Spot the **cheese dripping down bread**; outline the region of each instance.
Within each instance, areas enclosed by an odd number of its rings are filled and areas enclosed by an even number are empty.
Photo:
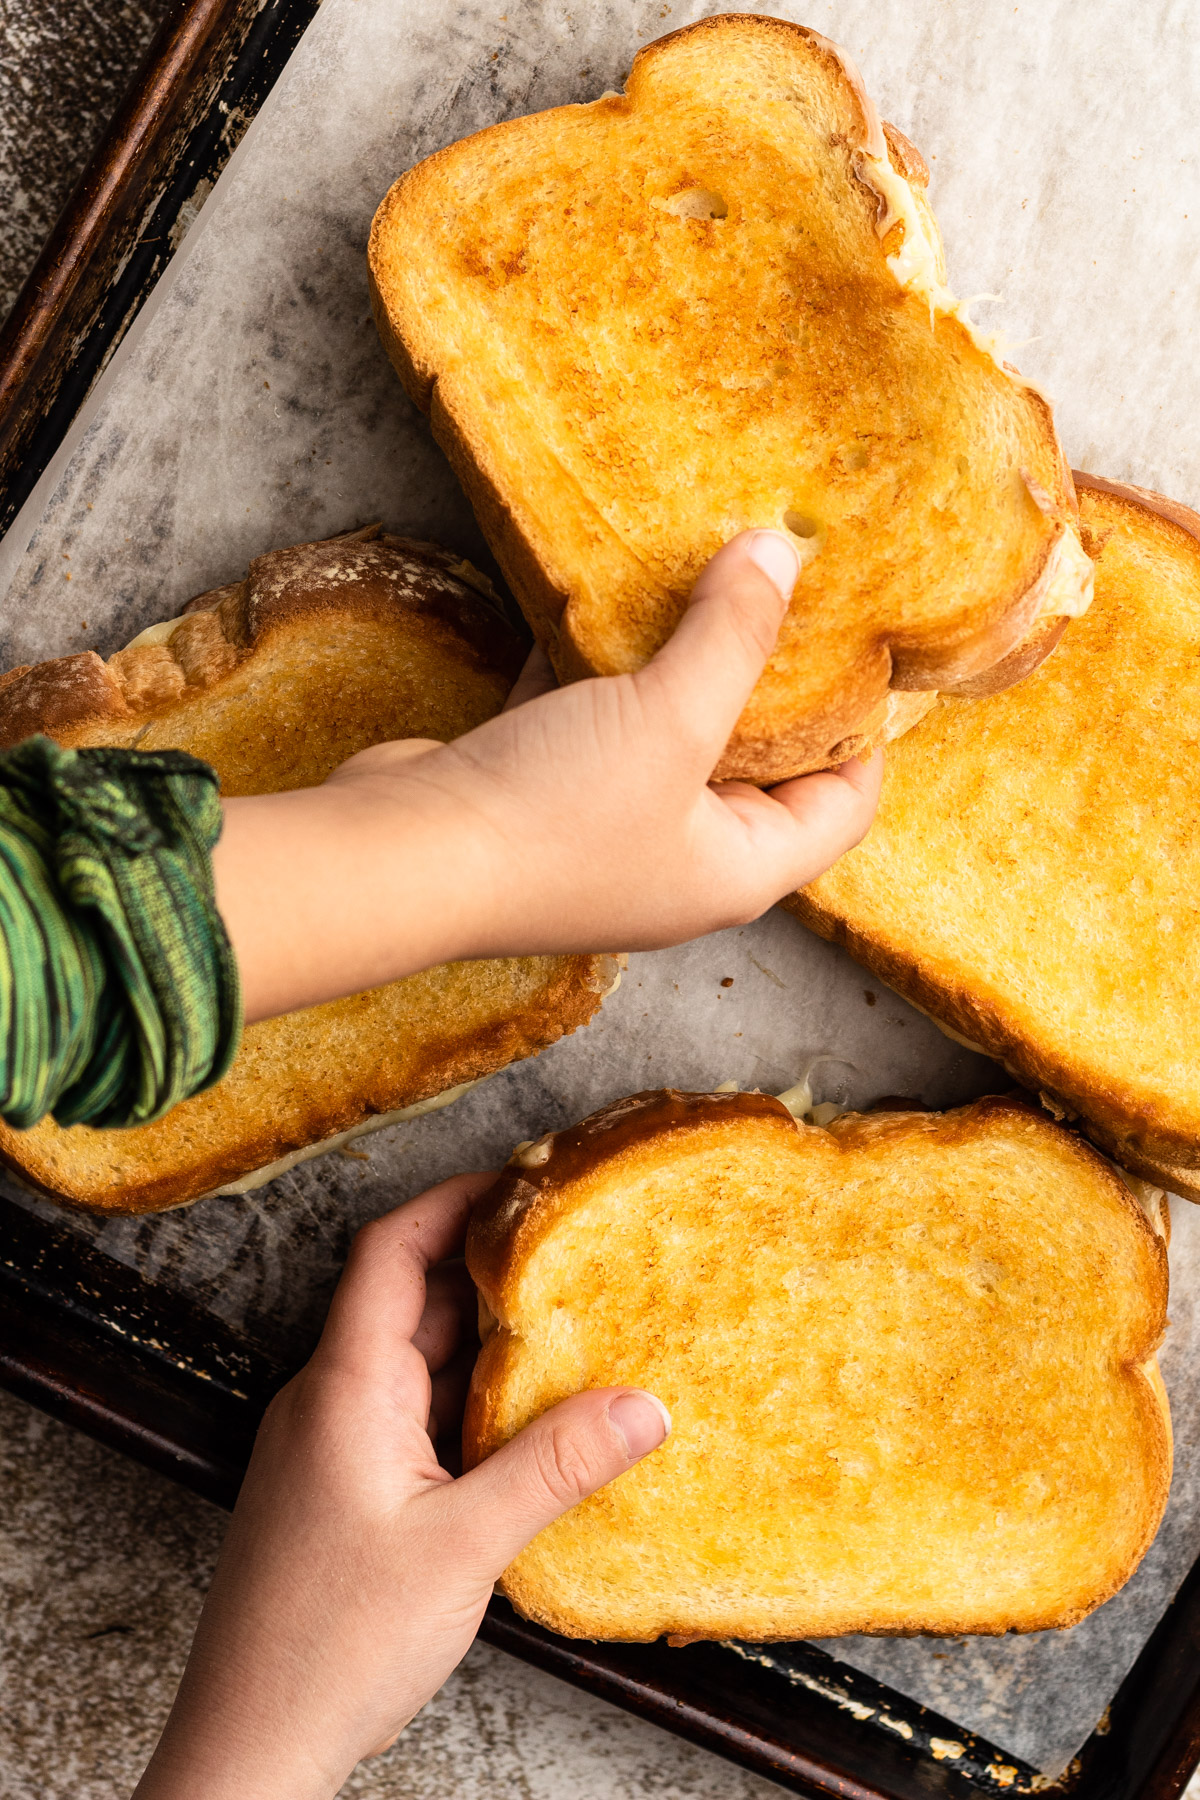
[[[1145,490],[1077,474],[1082,521],[1097,571],[1095,602],[1049,660],[1017,688],[970,705],[948,698],[889,754],[878,815],[865,842],[786,904],[812,929],[834,941],[959,1041],[995,1057],[1124,1167],[1189,1199],[1200,1200],[1200,740],[1200,514]]]
[[[647,1642],[664,1633],[690,1638],[794,1639],[854,1633],[999,1633],[1072,1625],[1114,1594],[1130,1576],[1156,1534],[1172,1473],[1170,1417],[1155,1357],[1166,1323],[1166,1249],[1127,1187],[1098,1153],[1022,1100],[992,1097],[950,1113],[843,1114],[824,1129],[807,1126],[767,1095],[659,1092],[636,1095],[519,1151],[473,1216],[466,1248],[486,1334],[467,1402],[463,1460],[471,1467],[556,1402],[585,1388],[630,1384],[659,1396],[674,1423],[664,1446],[539,1534],[503,1575],[502,1589],[523,1614],[565,1635]]]
[[[498,124],[431,156],[399,179],[376,212],[368,258],[380,335],[411,398],[425,411],[534,630],[562,679],[635,670],[666,641],[705,562],[728,537],[751,525],[788,531],[803,565],[778,642],[717,771],[763,784],[834,764],[910,727],[939,689],[977,695],[1009,685],[1038,664],[1088,602],[1092,569],[1079,541],[1074,493],[1045,398],[1007,366],[949,290],[922,157],[900,132],[882,124],[848,58],[821,35],[778,19],[734,14],[709,18],[640,50],[623,93]]]
[[[0,676],[0,747],[40,730],[67,747],[98,744],[182,749],[215,765],[227,796],[264,793],[318,784],[345,758],[373,743],[405,737],[452,739],[498,712],[520,667],[524,650],[482,575],[449,552],[370,529],[255,558],[245,579],[196,598],[181,619],[150,628],[106,662],[89,651]],[[22,1182],[40,1192],[97,1210],[136,1213],[175,1207],[215,1191],[245,1192],[311,1155],[347,1145],[362,1134],[447,1103],[475,1082],[587,1023],[619,976],[616,957],[566,955],[454,962],[357,995],[250,1025],[229,1075],[153,1124],[130,1130],[62,1129],[49,1118],[23,1133],[0,1124],[0,1158]]]

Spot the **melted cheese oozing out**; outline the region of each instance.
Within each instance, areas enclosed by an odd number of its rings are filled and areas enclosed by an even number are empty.
[[[831,1102],[813,1105],[810,1074],[818,1062],[831,1059],[817,1057],[810,1063],[808,1071],[799,1083],[776,1096],[794,1117],[804,1123],[824,1127],[833,1119],[854,1109]],[[552,1154],[554,1133],[547,1133],[537,1140],[523,1140],[515,1146],[510,1160],[521,1167],[536,1168],[547,1162]],[[718,1084],[708,1091],[721,1094],[742,1092],[740,1084],[732,1079]]]
[[[523,1168],[534,1168],[542,1166],[549,1160],[553,1150],[554,1133],[550,1132],[535,1140],[524,1140],[515,1147],[511,1160]]]
[[[133,638],[124,648],[129,649],[167,644],[177,627],[187,615],[181,615],[147,627]]]
[[[437,1095],[403,1108],[377,1115],[353,1128],[290,1153],[263,1167],[200,1197],[240,1196],[263,1186],[305,1161],[351,1145],[356,1139],[394,1124],[410,1121],[442,1109],[460,1098],[488,1077],[482,1077],[448,1089]]]
[[[989,1060],[1000,1061],[999,1057],[979,1043],[962,1034],[914,1002],[909,999],[908,1003],[930,1020],[945,1037],[966,1050],[989,1058]]]
[[[450,1088],[439,1094],[406,1107],[377,1115],[350,1129],[290,1153],[271,1163],[201,1197],[239,1196],[261,1187],[305,1161],[351,1145],[356,1139],[394,1124],[411,1121],[447,1107],[490,1077],[486,1075]],[[620,986],[622,971],[618,960],[612,981],[602,996],[605,1000]],[[517,1147],[519,1151],[529,1150],[531,1141]]]
[[[824,1129],[835,1119],[854,1111],[853,1107],[832,1102],[813,1103],[811,1076],[815,1062],[801,1081],[775,1096],[799,1122]],[[1167,1192],[1140,1177],[1131,1174],[1108,1158],[1104,1158],[1133,1195],[1157,1236],[1166,1238],[1169,1217]],[[541,1139],[524,1141],[515,1147],[512,1160],[523,1166],[538,1166],[548,1160],[552,1150],[553,1133],[548,1133]],[[986,1055],[982,1048],[926,1013],[945,1035],[964,1047]],[[497,1323],[480,1297],[480,1335],[483,1340]],[[732,1078],[710,1089],[714,1093],[739,1093],[741,1085]],[[440,1102],[424,1102],[427,1108]]]
[[[1104,1157],[1135,1197],[1158,1237],[1166,1237],[1169,1216],[1166,1192],[1140,1177],[1131,1174],[1110,1158]],[[807,1075],[801,1082],[777,1096],[793,1115],[807,1123],[825,1127],[832,1119],[854,1109],[829,1102],[813,1106],[811,1082]],[[963,1048],[998,1062],[1002,1059],[909,1000],[910,1005],[933,1023],[944,1036]],[[737,1091],[737,1084],[730,1082],[718,1091]],[[1008,1073],[1014,1073],[1002,1063]]]
[[[1132,1174],[1108,1158],[1104,1158],[1132,1194],[1157,1236],[1166,1238],[1169,1217],[1168,1197],[1165,1191],[1142,1178]],[[804,1123],[819,1127],[827,1127],[833,1120],[855,1109],[832,1102],[813,1104],[811,1081],[807,1075],[800,1083],[776,1096],[794,1117]],[[976,1050],[981,1049],[947,1027],[940,1026],[946,1035],[968,1048]],[[739,1084],[729,1081],[713,1091],[720,1092],[737,1092]]]
[[[977,347],[999,364],[1002,360],[1003,340],[999,334],[983,332],[969,317],[968,302],[960,301],[941,279],[938,249],[908,180],[895,169],[887,155],[875,156],[863,153],[858,162],[859,175],[883,200],[886,210],[876,229],[884,238],[896,223],[904,224],[903,244],[886,259],[900,286],[927,300],[930,310],[957,318]]]
[[[903,244],[886,260],[900,286],[926,299],[932,317],[935,312],[956,318],[979,349],[1003,367],[1003,334],[983,332],[969,317],[968,302],[960,301],[941,279],[938,249],[908,180],[895,169],[887,155],[875,156],[863,153],[858,162],[859,175],[881,198],[886,209],[876,228],[882,238],[897,223],[904,225]],[[1055,547],[1039,617],[1080,617],[1088,610],[1093,594],[1094,568],[1072,528],[1065,530]],[[1004,371],[1026,386],[1034,385],[1009,368]]]
[[[775,1096],[798,1121],[820,1127],[826,1126],[834,1119],[854,1109],[831,1101],[813,1105],[810,1067],[809,1073],[792,1087]],[[739,1084],[733,1080],[717,1086],[712,1092],[740,1092]]]
[[[1168,1197],[1165,1191],[1142,1178],[1131,1174],[1116,1163],[1111,1165],[1137,1201],[1158,1237],[1166,1238],[1169,1218]]]
[[[1062,533],[1052,551],[1047,580],[1038,618],[1059,617],[1079,618],[1087,612],[1094,595],[1094,564],[1084,551],[1073,530],[1069,529]]]

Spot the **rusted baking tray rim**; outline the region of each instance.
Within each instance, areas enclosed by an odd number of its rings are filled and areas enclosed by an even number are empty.
[[[0,334],[0,534],[10,525],[60,445],[71,421],[172,255],[181,230],[225,164],[313,15],[320,0],[179,0],[171,7],[106,135],[68,201]]]
[[[1192,1572],[1065,1780],[1049,1789],[1014,1759],[809,1646],[789,1647],[763,1667],[754,1648],[629,1646],[568,1642],[524,1622],[499,1600],[489,1610],[482,1635],[504,1649],[805,1795],[857,1800],[974,1800],[983,1794],[1060,1793],[1078,1800],[1178,1800],[1200,1755],[1200,1564]],[[11,521],[57,450],[76,412],[168,261],[182,226],[223,166],[315,11],[317,0],[183,0],[167,18],[105,140],[69,203],[0,337],[0,531]],[[0,1385],[222,1505],[232,1504],[264,1405],[286,1374],[264,1350],[252,1351],[193,1302],[148,1285],[68,1228],[49,1223],[0,1195]]]

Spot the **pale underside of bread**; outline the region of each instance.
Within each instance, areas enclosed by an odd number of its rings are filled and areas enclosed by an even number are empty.
[[[970,706],[946,700],[889,754],[879,815],[865,842],[787,904],[810,927],[835,942],[918,1007],[1003,1062],[1012,1074],[1081,1122],[1091,1137],[1122,1166],[1192,1200],[1200,1200],[1200,709],[1200,516],[1159,496],[1077,474],[1083,524],[1097,567],[1095,601],[1052,656],[1018,688]]]
[[[764,1095],[638,1095],[516,1157],[471,1221],[467,1261],[492,1321],[473,1379],[463,1446],[471,1466],[560,1399],[588,1387],[630,1383],[658,1394],[673,1416],[665,1446],[541,1533],[505,1572],[502,1588],[522,1613],[566,1635],[644,1641],[659,1636],[778,1639],[833,1635],[1026,1631],[1073,1624],[1122,1587],[1151,1543],[1166,1503],[1171,1471],[1170,1416],[1154,1356],[1166,1323],[1166,1253],[1123,1183],[1090,1147],[1022,1101],[992,1098],[948,1114],[847,1115],[825,1130],[800,1124]]]
[[[1032,668],[1062,630],[1047,591],[1066,571],[1086,587],[1071,484],[1045,400],[996,361],[949,295],[920,153],[879,119],[851,65],[825,38],[781,20],[735,15],[705,20],[638,53],[624,94],[499,124],[440,152],[401,177],[380,206],[371,235],[370,264],[377,325],[409,395],[426,411],[530,622],[563,679],[637,669],[670,635],[700,568],[723,541],[749,525],[790,529],[804,564],[777,647],[728,747],[718,773],[764,782],[831,764],[910,723],[916,694],[938,689],[989,692]]]
[[[269,792],[320,783],[344,758],[372,743],[403,737],[453,738],[501,708],[523,655],[515,634],[486,598],[484,578],[442,550],[370,531],[258,557],[245,581],[199,598],[166,644],[132,647],[105,662],[88,652],[0,678],[0,745],[41,729],[68,747],[101,744],[183,749],[214,764],[227,795]],[[49,1118],[24,1133],[0,1125],[0,1158],[34,1189],[98,1210],[141,1213],[183,1204],[301,1149],[484,1076],[545,1046],[589,1020],[617,972],[612,957],[552,956],[449,964],[355,996],[249,1026],[234,1066],[222,1082],[176,1107],[158,1123],[129,1130],[62,1129]]]

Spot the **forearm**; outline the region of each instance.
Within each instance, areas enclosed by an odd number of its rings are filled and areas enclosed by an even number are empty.
[[[268,1714],[246,1722],[249,1735],[243,1739],[237,1709],[219,1700],[222,1710],[206,1722],[174,1714],[131,1800],[333,1800],[349,1771],[333,1776],[294,1748],[294,1721],[284,1715],[276,1718]]]
[[[246,1543],[235,1516],[170,1718],[131,1800],[334,1800],[366,1745],[352,1740],[356,1719],[353,1699],[313,1680],[312,1662],[337,1661],[346,1635],[327,1608],[308,1606],[302,1581],[281,1585],[270,1544]],[[310,1570],[318,1565],[321,1546],[306,1542],[296,1547]],[[334,1545],[347,1522],[338,1520],[326,1533]],[[280,1500],[281,1530],[286,1531],[290,1502]],[[357,1596],[351,1592],[345,1603],[353,1615]]]
[[[226,801],[224,829],[213,856],[216,898],[240,968],[246,1020],[252,1021],[376,986],[438,963],[474,953],[486,878],[469,833],[449,810],[414,803],[404,791],[392,798],[344,783],[314,789]]]

